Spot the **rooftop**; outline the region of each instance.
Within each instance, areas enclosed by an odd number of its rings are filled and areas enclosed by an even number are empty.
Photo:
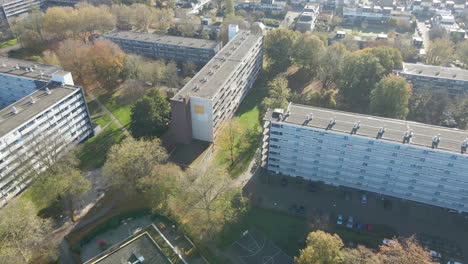
[[[193,96],[212,99],[216,95],[217,91],[223,87],[223,85],[236,68],[245,58],[247,53],[252,47],[262,36],[260,35],[256,35],[246,31],[239,31],[235,37],[225,46],[180,90],[173,98],[174,100],[178,100],[188,96]]]
[[[380,128],[384,127],[385,131],[383,135],[382,140],[402,143],[405,131],[412,131],[413,135],[410,144],[422,147],[431,148],[434,136],[440,134],[440,142],[437,148],[456,153],[460,153],[460,148],[463,142],[468,136],[468,131],[441,127],[414,122],[353,113],[294,104],[290,103],[286,112],[290,112],[279,119],[272,116],[274,110],[269,110],[265,115],[264,120],[276,121],[298,125],[316,128],[325,130],[330,120],[335,118],[336,122],[332,129],[334,131],[349,134],[356,122],[360,121],[360,127],[355,135],[375,139]],[[312,115],[312,121],[306,122],[306,115]]]
[[[403,68],[400,72],[405,74],[414,75],[426,76],[430,77],[439,78],[449,79],[453,80],[468,81],[468,70],[464,70],[460,68],[436,66],[420,64],[407,63],[403,63]]]
[[[157,245],[146,231],[107,250],[100,255],[85,263],[94,264],[117,264],[140,263],[163,264],[171,264],[167,257],[163,254]]]
[[[207,49],[214,48],[218,45],[217,41],[176,36],[174,36],[159,34],[144,33],[128,31],[115,31],[113,32],[106,33],[102,35],[107,38],[115,38],[147,42],[156,43],[167,44],[180,46],[184,46],[196,48],[202,48]]]
[[[59,66],[55,66],[43,64],[35,62],[21,60],[10,58],[4,57],[0,57],[0,73],[10,74],[23,77],[27,77],[39,80],[49,80],[51,76],[50,75],[63,70]]]

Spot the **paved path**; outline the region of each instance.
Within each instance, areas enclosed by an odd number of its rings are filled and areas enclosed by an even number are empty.
[[[423,40],[423,45],[425,46],[421,49],[423,50],[427,50],[430,44],[429,33],[429,31],[424,22],[417,22],[417,29],[418,27],[422,35],[418,35],[418,34],[416,31],[415,34],[416,36],[420,36]]]
[[[130,134],[126,128],[112,113],[113,112],[109,111],[105,105],[100,102],[98,98],[93,95],[92,93],[87,93],[88,97],[92,100],[95,100],[100,107],[104,112],[106,114],[110,116],[111,120],[115,122],[119,128],[121,128],[124,133],[126,136],[130,136]]]

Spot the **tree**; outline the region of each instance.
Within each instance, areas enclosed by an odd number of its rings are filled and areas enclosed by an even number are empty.
[[[63,40],[67,38],[71,34],[72,22],[70,19],[70,14],[74,12],[72,7],[52,7],[48,8],[43,18],[43,26],[45,33],[49,35],[52,39],[59,40]]]
[[[437,38],[432,41],[429,46],[427,51],[426,56],[425,62],[428,64],[435,65],[441,65],[449,63],[452,59],[454,51],[453,44],[449,39],[445,39]]]
[[[291,64],[292,59],[294,50],[290,47],[294,47],[296,42],[299,38],[299,34],[295,32],[288,29],[279,28],[271,31],[269,33],[265,38],[264,45],[264,50],[265,54],[270,62],[270,67],[276,72],[280,72],[288,68]]]
[[[382,264],[382,263],[375,253],[372,250],[365,247],[361,245],[358,245],[355,249],[349,248],[344,248],[342,251],[344,261],[340,264]]]
[[[466,69],[468,69],[468,39],[457,44],[456,49],[456,59],[458,59],[462,64],[463,62],[463,67]]]
[[[233,186],[230,176],[226,173],[225,169],[218,166],[212,165],[190,170],[182,179],[179,188],[181,190],[175,193],[169,203],[171,208],[171,212],[179,221],[187,231],[200,240],[214,240],[225,225],[236,221],[246,210],[246,200],[242,195],[241,189]]]
[[[234,165],[238,155],[239,155],[239,150],[244,141],[242,140],[244,132],[245,132],[239,120],[237,119],[231,119],[224,124],[222,129],[220,133],[217,137],[217,143],[221,149],[229,153],[230,161],[230,166]]]
[[[111,42],[106,40],[98,41],[93,45],[91,46],[89,59],[93,62],[92,63],[97,80],[102,87],[108,90],[112,90],[116,88],[117,82],[123,68],[123,62],[125,55],[117,45]]]
[[[340,97],[344,104],[344,107],[357,112],[367,113],[370,102],[370,94],[375,85],[383,76],[385,70],[381,65],[378,58],[367,52],[355,52],[345,57],[342,71],[340,75],[341,77],[338,84]]]
[[[141,56],[133,54],[126,54],[123,60],[123,67],[121,73],[122,78],[125,79],[136,79],[143,80],[143,66],[145,63],[144,59]]]
[[[449,100],[446,94],[435,94],[427,89],[420,88],[414,92],[410,100],[409,105],[409,112],[408,119],[423,123],[437,125],[441,125],[445,118],[445,112],[449,103]]]
[[[346,56],[347,52],[346,48],[343,44],[336,43],[322,51],[319,56],[319,64],[317,77],[321,81],[323,90],[327,90],[332,87],[332,86],[339,78],[343,62],[343,58]]]
[[[31,201],[26,199],[16,198],[0,211],[0,262],[5,264],[22,263],[49,263],[56,258],[56,245],[50,241],[46,239],[46,235],[50,232],[52,228],[50,220],[41,218],[36,215],[36,209]],[[36,262],[40,257],[45,262]]]
[[[196,74],[197,70],[197,65],[191,61],[186,61],[182,66],[182,72],[185,77],[192,77]]]
[[[290,89],[288,87],[288,82],[285,76],[279,75],[268,83],[268,97],[263,100],[261,104],[261,108],[264,112],[268,109],[280,108],[285,109],[287,106],[290,93]]]
[[[68,17],[69,21],[68,23],[71,27],[68,29],[72,31],[72,36],[79,38],[86,43],[90,35],[97,33],[103,33],[111,30],[115,28],[116,23],[116,19],[111,13],[108,7],[103,5],[98,7],[93,6],[85,3],[81,3],[76,6],[72,13]]]
[[[184,173],[178,166],[174,164],[169,163],[167,164],[158,164],[154,166],[149,175],[145,176],[138,180],[138,187],[147,200],[151,203],[151,207],[156,211],[167,210],[167,202],[170,196],[175,194],[178,184],[179,184]]]
[[[118,189],[128,194],[139,190],[139,186],[138,184],[141,179],[151,174],[157,165],[166,163],[168,156],[159,139],[154,139],[150,141],[138,140],[130,137],[127,138],[118,145],[112,146],[107,156],[107,160],[103,167],[103,175],[109,179],[110,183]]]
[[[235,13],[233,0],[225,0],[225,4],[224,15],[226,17],[233,16]]]
[[[468,99],[464,98],[462,98],[457,100],[450,104],[446,110],[448,119],[453,119],[456,123],[458,128],[462,129],[466,129],[468,124]]]
[[[295,42],[295,46],[293,48],[293,61],[297,64],[306,69],[312,72],[312,75],[315,75],[319,66],[319,58],[321,53],[324,49],[324,44],[317,36],[305,34],[300,37],[298,41]]]
[[[404,61],[407,61],[413,59],[418,53],[418,52],[414,47],[411,38],[400,35],[395,38],[394,42],[393,47],[399,50],[401,54]]]
[[[420,245],[414,237],[410,237],[402,239],[399,240],[394,238],[392,242],[387,245],[381,245],[379,251],[377,255],[383,264],[405,264],[409,263],[420,264],[430,264],[434,263],[431,258],[429,252]]]
[[[411,85],[404,78],[394,75],[390,75],[383,78],[377,83],[375,88],[371,92],[371,96],[370,109],[372,114],[385,117],[402,119],[406,119],[409,111],[408,105],[412,90]]]
[[[428,33],[429,33],[429,38],[431,41],[439,38],[442,39],[448,39],[448,34],[446,30],[442,27],[435,27],[431,29],[430,29]]]
[[[400,53],[397,49],[386,46],[378,46],[376,47],[363,49],[365,50],[363,51],[371,54],[378,58],[379,60],[380,65],[384,68],[384,73],[382,74],[386,75],[389,74],[393,72],[393,70],[402,69],[402,65],[403,61],[402,57]]]
[[[336,234],[332,235],[320,230],[309,233],[306,242],[307,245],[306,248],[300,250],[299,256],[294,259],[297,264],[337,264],[341,263],[343,259],[343,255],[341,251],[343,243],[340,237]]]
[[[87,45],[80,41],[68,39],[59,44],[57,51],[55,52],[61,66],[66,70],[71,72],[73,76],[76,83],[88,87],[95,82],[96,79],[93,67],[92,61],[89,59],[90,55],[90,45]]]
[[[157,89],[151,89],[147,95],[135,103],[131,110],[131,114],[130,131],[135,138],[153,138],[157,136],[161,136],[167,129],[169,124],[171,111],[169,102],[163,97]]]
[[[116,100],[119,104],[124,105],[128,105],[144,97],[148,91],[149,89],[145,83],[141,81],[133,79],[127,79],[120,87],[120,93]]]

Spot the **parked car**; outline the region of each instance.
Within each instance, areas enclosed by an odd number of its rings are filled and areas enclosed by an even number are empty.
[[[341,214],[337,216],[337,220],[336,224],[338,225],[342,225],[343,223],[343,217]]]
[[[389,239],[383,239],[382,243],[385,245],[389,246],[389,245],[397,243],[396,242],[396,241]]]
[[[361,196],[361,204],[367,204],[368,200],[367,201],[367,196],[364,192]]]
[[[348,228],[353,228],[354,224],[354,218],[351,216],[349,216],[348,219],[346,226]]]
[[[442,258],[442,254],[438,252],[433,250],[429,250],[429,252],[432,258],[434,258],[438,259]]]
[[[363,227],[364,227],[362,223],[358,222],[356,222],[355,227],[358,229],[363,229]]]

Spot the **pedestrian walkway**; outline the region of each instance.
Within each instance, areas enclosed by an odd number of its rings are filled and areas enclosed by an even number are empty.
[[[104,112],[106,114],[110,117],[112,121],[116,123],[119,128],[121,128],[121,129],[126,136],[131,136],[127,129],[126,128],[112,113],[112,112],[108,110],[106,106],[100,102],[98,98],[91,93],[87,93],[87,95],[90,99],[95,101]]]

